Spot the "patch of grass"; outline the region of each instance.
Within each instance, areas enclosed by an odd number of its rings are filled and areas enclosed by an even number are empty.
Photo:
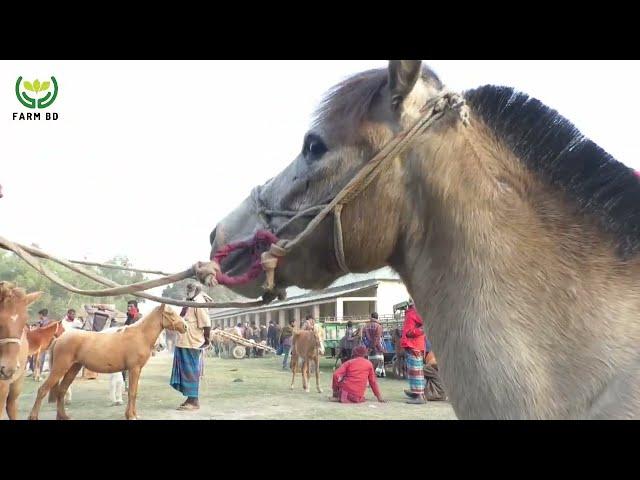
[[[315,374],[311,375],[310,393],[303,392],[301,375],[297,373],[294,389],[290,391],[291,371],[281,369],[282,357],[271,356],[264,358],[236,360],[230,359],[205,358],[205,375],[200,384],[200,411],[179,412],[175,409],[185,398],[169,386],[173,357],[163,352],[150,360],[142,372],[137,404],[138,413],[141,419],[304,419],[313,420],[336,419],[414,419],[419,420],[456,418],[450,404],[445,402],[432,402],[425,405],[406,405],[403,389],[407,387],[407,382],[391,378],[378,379],[381,390],[388,403],[382,404],[377,402],[370,389],[366,392],[367,402],[355,405],[348,405],[331,402],[327,399],[331,392],[331,377],[334,360],[326,359],[321,360],[320,383],[323,393],[317,393],[315,386]],[[72,404],[67,407],[67,412],[73,419],[102,420],[123,420],[126,406],[112,406],[109,397],[109,375],[102,374],[95,380],[77,379],[72,386],[73,393]],[[28,376],[20,400],[19,414],[21,419],[27,417],[35,398],[35,392],[40,385]],[[46,403],[46,398],[40,413],[40,419],[55,419],[55,405]],[[242,378],[242,383],[233,381]]]

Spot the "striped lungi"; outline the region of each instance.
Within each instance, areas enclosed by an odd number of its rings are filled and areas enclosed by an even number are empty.
[[[199,394],[199,381],[201,369],[201,350],[189,348],[175,347],[173,367],[170,382],[171,387],[177,390],[187,397],[197,398]]]
[[[407,375],[411,392],[423,396],[425,388],[425,380],[423,367],[424,365],[422,352],[415,352],[407,348],[406,353]]]

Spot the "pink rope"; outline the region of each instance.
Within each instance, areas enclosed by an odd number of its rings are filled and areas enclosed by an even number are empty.
[[[258,277],[263,270],[260,257],[261,253],[267,250],[271,245],[279,240],[274,234],[266,230],[258,230],[251,241],[241,241],[224,246],[212,255],[211,259],[220,265],[222,260],[235,251],[241,249],[251,249],[252,262],[247,272],[241,275],[235,276],[230,276],[218,271],[216,275],[216,279],[219,284],[230,286],[246,284]]]

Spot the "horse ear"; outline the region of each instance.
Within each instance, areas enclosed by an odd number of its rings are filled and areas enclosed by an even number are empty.
[[[160,311],[163,312],[165,311],[165,308],[166,304],[162,303],[160,306]]]
[[[391,104],[392,109],[396,110],[413,89],[421,73],[421,60],[389,60],[388,75]]]
[[[30,305],[36,301],[41,297],[43,293],[42,291],[37,291],[39,292],[34,292],[27,294],[24,298],[26,305]]]

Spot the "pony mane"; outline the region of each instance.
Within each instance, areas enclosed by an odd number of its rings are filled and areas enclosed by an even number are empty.
[[[465,92],[464,96],[472,112],[530,169],[551,185],[567,193],[575,202],[579,213],[594,216],[604,231],[613,235],[617,245],[617,254],[624,258],[635,255],[640,247],[640,182],[634,171],[616,160],[600,147],[581,133],[570,121],[540,101],[512,88],[489,85]]]

